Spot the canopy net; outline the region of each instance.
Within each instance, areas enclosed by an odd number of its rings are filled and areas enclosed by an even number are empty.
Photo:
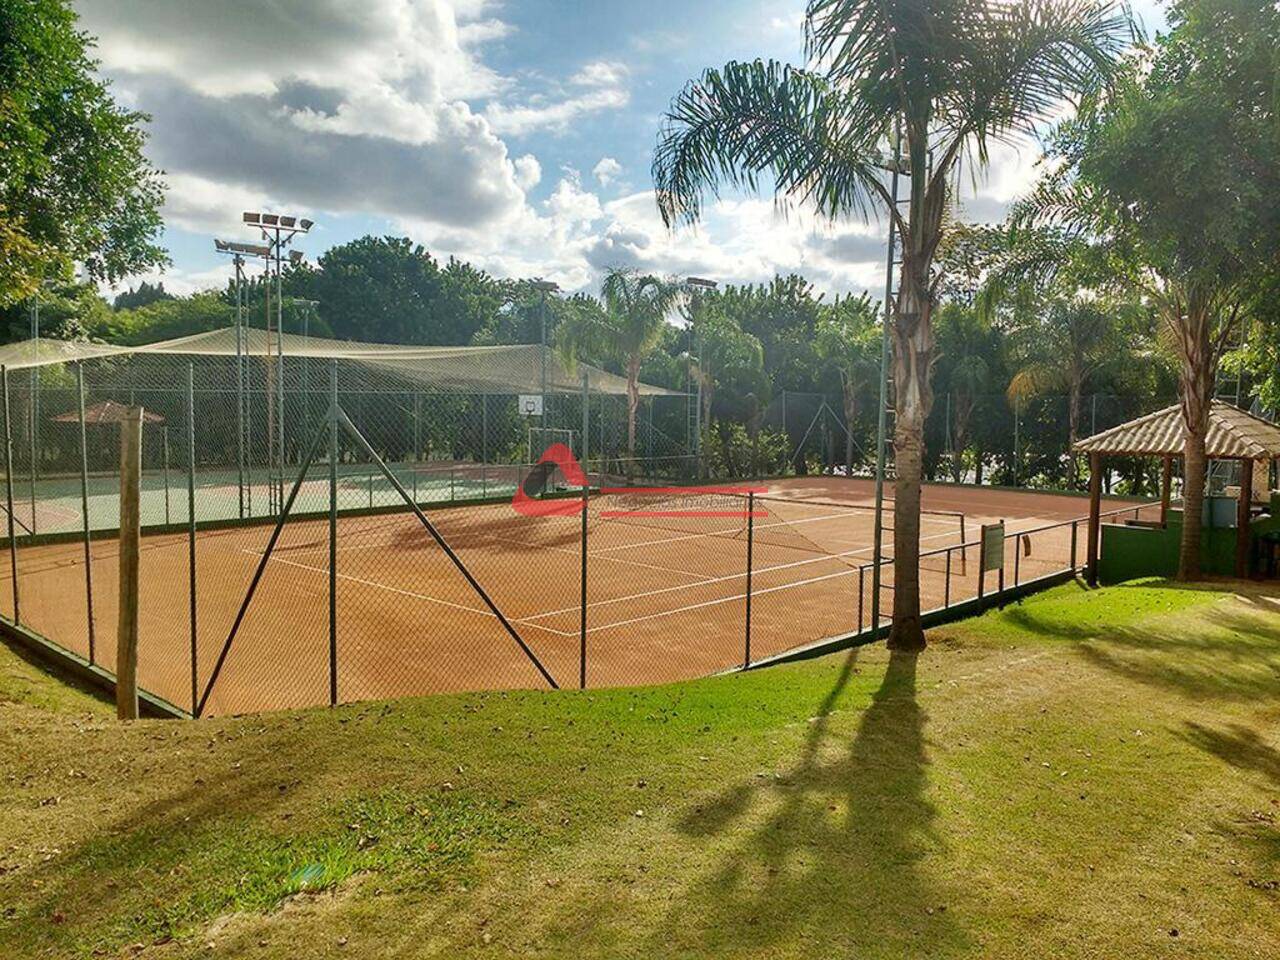
[[[123,410],[134,405],[145,408],[143,524],[173,523],[187,512],[187,459],[193,462],[197,519],[213,521],[268,516],[280,509],[285,490],[335,401],[409,490],[422,499],[461,500],[511,495],[524,468],[542,454],[530,437],[566,442],[595,475],[631,472],[672,476],[693,471],[685,395],[641,382],[635,448],[628,445],[626,379],[585,363],[569,364],[554,350],[537,345],[425,346],[365,343],[229,328],[136,347],[42,339],[0,346],[13,451],[9,467],[18,532],[51,533],[79,530],[85,498],[92,528],[115,528],[118,425]],[[346,449],[341,457],[351,506],[375,507],[395,494],[378,483],[363,452]],[[87,497],[82,496],[81,473],[86,473]]]

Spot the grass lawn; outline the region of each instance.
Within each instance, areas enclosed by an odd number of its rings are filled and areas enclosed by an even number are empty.
[[[738,676],[643,690],[465,695],[235,719],[118,725],[106,704],[68,688],[0,646],[0,957],[23,957],[716,957],[1277,958],[1280,948],[1280,597],[1236,584],[1194,590],[1156,582],[1089,592],[1070,584],[990,615],[930,632],[931,648],[918,659],[891,658],[881,647]]]

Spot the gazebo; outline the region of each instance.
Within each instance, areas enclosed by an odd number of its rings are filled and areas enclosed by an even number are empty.
[[[1099,552],[1102,463],[1104,456],[1123,456],[1159,457],[1163,460],[1160,523],[1163,527],[1168,521],[1173,459],[1184,456],[1185,435],[1180,405],[1173,405],[1091,436],[1076,443],[1073,450],[1088,455],[1090,470],[1090,504],[1087,541],[1087,574],[1090,585],[1096,585]],[[1253,496],[1254,468],[1280,458],[1280,427],[1223,401],[1212,400],[1206,444],[1207,460],[1233,460],[1241,462],[1241,478],[1236,517],[1235,573],[1244,577],[1248,566],[1250,509]]]

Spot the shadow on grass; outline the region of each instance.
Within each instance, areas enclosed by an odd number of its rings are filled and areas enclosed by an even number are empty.
[[[1058,617],[1052,619],[1036,617],[1028,607],[1011,609],[1004,613],[1009,622],[1026,631],[1045,638],[1070,641],[1086,662],[1130,681],[1196,699],[1207,698],[1246,702],[1275,698],[1280,691],[1280,612],[1260,593],[1243,599],[1255,609],[1247,611],[1210,606],[1198,608],[1190,620],[1181,623],[1159,617],[1157,610],[1145,624],[1117,626],[1072,623]]]
[[[280,810],[293,806],[292,789],[282,789],[264,755],[244,756],[245,772],[234,770],[184,781],[178,772],[149,771],[151,799],[110,820],[105,817],[83,841],[47,860],[0,878],[0,901],[15,906],[14,923],[7,932],[16,946],[55,948],[70,956],[89,942],[114,952],[129,942],[163,936],[176,928],[219,912],[219,897],[235,889],[237,879],[253,865],[245,858],[253,853],[254,843],[244,830],[269,830],[272,819],[286,829]],[[322,761],[300,763],[289,772],[299,783],[311,779]],[[189,876],[201,879],[199,888],[191,887]]]
[[[733,785],[710,802],[687,811],[678,828],[688,836],[703,839],[713,861],[704,876],[683,893],[651,943],[650,955],[670,954],[674,946],[711,955],[755,951],[776,943],[821,945],[820,953],[847,955],[870,949],[889,955],[931,956],[964,943],[964,935],[945,908],[944,898],[918,869],[919,862],[938,842],[931,827],[936,812],[925,798],[927,784],[923,716],[916,699],[916,655],[894,653],[852,740],[843,743],[830,732],[830,714],[853,673],[856,651],[852,651],[818,711],[794,766],[785,772]],[[724,845],[715,841],[736,828]]]
[[[1273,787],[1280,787],[1280,751],[1264,741],[1255,730],[1235,723],[1226,729],[1215,729],[1190,721],[1181,735],[1187,742],[1244,772],[1260,774],[1269,780]]]

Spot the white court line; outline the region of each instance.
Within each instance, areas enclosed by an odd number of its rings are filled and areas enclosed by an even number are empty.
[[[701,584],[684,584],[647,591],[616,598],[589,602],[588,607],[600,606],[628,601],[709,584],[744,578],[747,573],[743,570],[734,573],[713,578],[708,578]],[[753,568],[753,576],[789,568],[864,554],[875,549],[872,545],[836,554],[831,554],[759,568]],[[530,620],[581,610],[580,604],[575,606],[533,615]],[[921,542],[949,535],[943,533],[921,538]],[[589,554],[589,559],[595,554]]]
[[[647,547],[705,537],[718,536],[731,533],[736,534],[746,531],[744,526],[712,531],[704,531],[655,540],[648,540],[633,544],[625,544],[596,551],[593,556],[608,552]],[[754,525],[756,530],[794,526],[800,524],[850,517],[848,510],[839,513],[788,521]],[[953,522],[936,519],[927,519],[922,516],[921,525],[927,522],[934,523]]]
[[[346,574],[338,573],[337,578],[372,588],[384,590],[395,594],[497,619],[491,610],[484,608],[476,608],[403,589],[379,582],[351,576]],[[309,565],[279,557],[272,556],[271,561],[315,573],[328,574],[328,569]],[[570,638],[579,636],[579,631],[568,632],[529,623],[536,629]],[[246,554],[262,556],[250,550],[243,550]],[[512,622],[523,623],[527,622],[522,619]]]
[[[472,531],[463,531],[462,536],[471,536],[496,542],[518,545],[533,550],[545,550],[564,553],[576,557],[580,556],[580,549],[573,549],[529,542],[514,538]],[[667,566],[661,566],[630,559],[610,557],[601,557],[599,559],[666,573],[677,573],[694,579],[695,583],[704,582],[711,582],[712,578],[694,572]],[[394,541],[389,541],[352,545],[338,548],[339,552],[348,552],[358,550],[382,549],[393,545]],[[327,553],[327,548],[311,550],[290,550],[296,555]],[[429,534],[423,529],[422,534],[431,542]]]

